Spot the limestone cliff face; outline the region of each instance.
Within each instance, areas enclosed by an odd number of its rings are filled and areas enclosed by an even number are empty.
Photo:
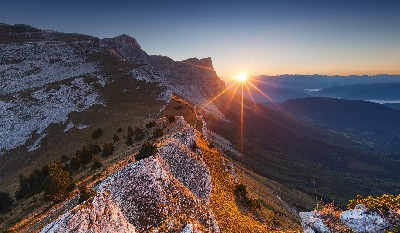
[[[134,71],[137,76],[143,76],[144,73],[152,72],[157,77],[150,80],[162,83],[170,89],[174,94],[187,100],[193,104],[200,106],[206,103],[208,99],[213,97],[222,91],[225,86],[224,82],[220,80],[213,67],[211,57],[201,59],[195,58],[191,58],[181,61],[175,61],[169,57],[154,55],[150,56],[145,52],[143,51],[135,39],[125,35],[109,39],[103,39],[103,41],[114,53],[119,55],[123,59],[124,59],[145,65],[141,69]]]
[[[149,55],[144,51],[141,48],[141,47],[135,39],[125,34],[112,38],[106,38],[102,40],[104,46],[105,46],[112,51],[119,57],[124,59],[128,59],[136,63],[140,64],[144,64],[148,63],[149,59]]]

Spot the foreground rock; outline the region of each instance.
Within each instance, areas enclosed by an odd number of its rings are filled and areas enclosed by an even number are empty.
[[[385,217],[375,212],[370,211],[366,206],[362,204],[357,204],[354,209],[347,210],[340,213],[339,219],[335,223],[332,219],[322,216],[324,215],[317,211],[307,212],[303,212],[299,213],[301,219],[304,232],[311,233],[315,233],[319,232],[323,233],[336,232],[338,228],[345,232],[368,233],[385,232],[385,230],[392,230],[395,224],[396,226],[395,220],[389,217]],[[321,212],[327,212],[323,210],[322,210]]]
[[[194,152],[188,148],[196,141],[195,131],[181,118],[177,118],[173,132],[160,140],[157,153],[153,156],[130,164],[121,170],[104,179],[96,188],[97,193],[92,202],[78,206],[64,214],[43,229],[42,232],[81,232],[82,230],[90,232],[147,232],[153,231],[170,232],[219,232],[219,228],[209,204],[211,189],[211,181],[209,169],[203,161],[200,150]]]

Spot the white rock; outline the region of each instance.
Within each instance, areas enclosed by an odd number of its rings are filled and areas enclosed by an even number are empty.
[[[368,208],[363,205],[359,204],[352,210],[347,210],[342,213],[340,217],[342,223],[349,227],[354,231],[358,233],[365,233],[382,232],[391,226],[388,220],[384,218],[378,214],[374,212],[368,212]]]
[[[304,232],[311,233],[315,232],[320,233],[328,233],[331,231],[330,230],[323,221],[323,220],[318,212],[313,211],[311,212],[300,212],[299,215],[302,220],[302,224],[304,231]]]
[[[55,221],[49,224],[44,228],[42,229],[41,233],[53,233],[76,232],[116,232],[133,233],[137,232],[135,227],[127,221],[120,208],[115,202],[111,200],[110,196],[105,193],[100,193],[94,197],[93,202],[86,207],[78,206],[71,211],[66,212]]]

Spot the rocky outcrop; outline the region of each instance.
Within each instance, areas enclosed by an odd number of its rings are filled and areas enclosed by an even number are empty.
[[[382,216],[374,212],[370,212],[366,206],[359,204],[352,210],[347,210],[342,213],[340,217],[342,223],[349,227],[354,231],[358,233],[379,232],[384,232],[385,229],[390,229],[391,225],[388,219],[383,218]]]
[[[311,233],[320,233],[338,232],[332,229],[337,227],[336,225],[341,224],[340,229],[348,228],[346,229],[358,233],[370,233],[383,232],[387,230],[393,229],[394,225],[393,220],[383,216],[375,212],[371,212],[365,205],[359,204],[353,209],[347,210],[340,213],[339,222],[335,224],[331,222],[329,228],[325,221],[331,221],[331,219],[327,219],[322,216],[318,211],[307,212],[303,212],[299,213],[301,219],[304,232]]]
[[[86,206],[81,206],[65,213],[57,220],[46,226],[41,232],[51,233],[74,232],[130,232],[134,233],[137,232],[135,227],[127,221],[120,208],[111,198],[109,194],[103,192],[96,195],[91,203]]]
[[[211,57],[201,59],[195,58],[191,58],[181,61],[175,61],[168,57],[155,55],[149,56],[141,48],[135,39],[126,35],[122,35],[114,38],[102,40],[110,49],[122,59],[145,65],[139,69],[134,70],[133,73],[137,79],[161,83],[172,91],[176,95],[187,100],[197,106],[203,106],[212,98],[221,92],[225,87],[224,81],[220,80],[213,67]],[[222,117],[222,113],[212,104],[206,108],[216,116]]]
[[[331,231],[330,230],[326,225],[318,212],[312,211],[314,212],[302,212],[299,214],[302,221],[302,225],[305,233],[316,233],[314,232],[323,233],[328,233]]]
[[[128,59],[138,64],[147,64],[149,61],[149,56],[146,52],[141,49],[141,47],[135,39],[125,34],[112,38],[106,38],[102,40],[102,43],[115,54],[121,58],[124,59]]]
[[[196,141],[195,131],[179,116],[169,134],[163,137],[157,145],[158,147],[157,153],[153,156],[130,164],[121,170],[104,179],[96,188],[97,193],[92,202],[83,204],[88,207],[78,206],[64,214],[41,231],[59,232],[68,231],[73,232],[77,229],[93,229],[97,232],[115,232],[116,228],[112,223],[120,221],[121,225],[119,232],[130,232],[133,228],[140,232],[147,232],[155,230],[166,232],[199,232],[199,228],[204,232],[219,232],[219,228],[209,204],[212,185],[209,171],[202,158],[200,151],[193,152],[189,147]],[[103,221],[111,221],[111,225],[103,224]]]

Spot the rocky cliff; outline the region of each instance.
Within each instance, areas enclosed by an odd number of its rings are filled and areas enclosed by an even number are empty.
[[[210,207],[211,181],[209,169],[205,164],[200,149],[194,151],[190,149],[196,142],[196,132],[180,117],[169,129],[170,134],[163,136],[157,143],[158,150],[154,156],[130,164],[106,178],[96,186],[96,194],[93,199],[68,211],[44,228],[41,232],[78,232],[82,230],[93,232],[135,232],[136,228],[140,232],[159,231],[176,232],[188,228],[201,229],[202,232],[219,232],[219,228],[213,212]]]
[[[197,106],[202,106],[206,104],[209,99],[217,95],[224,89],[225,85],[223,81],[219,79],[213,67],[211,57],[201,59],[195,58],[191,58],[181,61],[175,61],[168,57],[155,55],[149,56],[141,48],[135,39],[126,35],[122,35],[114,38],[101,40],[111,49],[111,51],[124,59],[145,65],[134,71],[134,75],[139,77],[142,80],[161,83],[169,89],[176,95],[187,100]],[[213,104],[212,104],[206,108],[217,116],[224,117]]]
[[[0,127],[1,135],[5,140],[0,141],[0,155],[6,153],[15,153],[14,149],[21,146],[33,151],[40,147],[41,141],[49,134],[48,127],[52,124],[61,124],[68,123],[70,114],[74,112],[85,112],[95,105],[109,107],[117,92],[122,92],[145,96],[148,100],[169,102],[171,92],[186,99],[199,106],[218,93],[224,88],[224,84],[213,69],[211,59],[191,59],[181,62],[177,62],[167,57],[155,56],[150,56],[142,49],[135,39],[126,35],[122,35],[111,39],[101,39],[83,35],[41,30],[25,25],[14,25],[0,24],[0,71],[1,75],[0,92]],[[142,84],[136,83],[129,88],[125,82],[134,82],[133,79],[155,83],[158,87],[148,87],[151,93],[143,93],[139,89]],[[126,85],[125,89],[114,88],[112,93],[110,85]],[[219,112],[214,106],[214,112]]]

